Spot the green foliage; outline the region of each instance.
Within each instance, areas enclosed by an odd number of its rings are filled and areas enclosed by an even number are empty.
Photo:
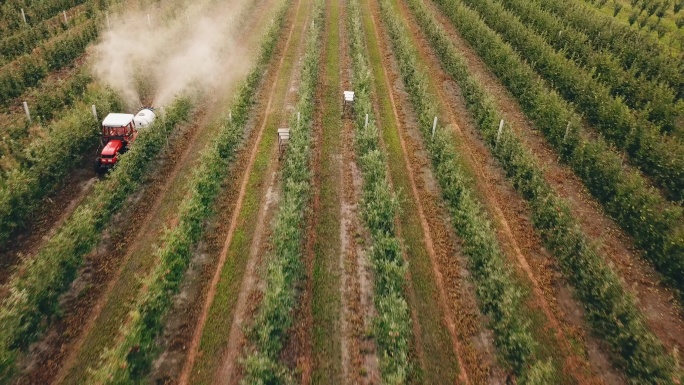
[[[90,20],[66,34],[65,36],[42,47],[20,57],[3,67],[0,73],[0,105],[6,105],[19,96],[27,89],[36,86],[51,71],[57,70],[69,65],[79,56],[83,54],[87,45],[97,37],[99,24],[97,20]]]
[[[0,6],[0,19],[6,21],[0,25],[0,34],[7,36],[12,32],[25,27],[21,15],[21,10],[23,7],[26,17],[26,21],[29,26],[35,26],[52,17],[59,17],[59,13],[75,6],[86,2],[88,0],[45,0],[41,1],[21,0],[6,0]]]
[[[80,163],[83,152],[96,144],[99,136],[98,124],[90,112],[89,104],[81,103],[63,118],[53,123],[48,129],[50,134],[42,140],[37,140],[23,150],[21,167],[9,170],[0,188],[0,245],[4,245],[16,229],[21,228],[30,215],[42,204],[41,199],[56,188],[73,167]],[[96,91],[87,96],[88,101],[98,105],[102,114],[119,108],[119,101],[111,91]]]
[[[499,114],[483,85],[470,74],[464,60],[419,0],[409,0],[411,6],[437,52],[444,68],[460,85],[469,111],[474,117],[486,142],[518,190],[530,203],[533,215],[533,224],[540,233],[545,244],[557,258],[562,271],[575,288],[576,295],[584,304],[586,315],[597,334],[602,336],[609,344],[634,383],[670,383],[674,374],[674,362],[666,353],[662,345],[648,329],[630,294],[624,290],[619,279],[596,249],[582,232],[568,210],[566,203],[557,196],[544,177],[542,170],[534,156],[526,149],[512,129],[505,130],[497,143],[498,129],[496,122]],[[493,35],[471,11],[461,6],[451,7],[453,3],[449,3],[449,15],[457,26],[463,26],[462,32],[467,36],[478,36],[478,44],[486,44],[488,50],[495,52],[499,40],[493,39]],[[533,383],[545,383],[539,376],[545,376],[546,369],[540,366],[524,375],[525,379]],[[446,7],[446,1],[439,1]]]
[[[120,330],[120,338],[116,344],[103,352],[101,361],[90,372],[89,383],[125,383],[142,381],[147,373],[153,360],[159,352],[156,338],[162,331],[167,313],[172,304],[173,294],[177,293],[191,257],[192,250],[203,234],[205,221],[212,215],[215,200],[220,192],[236,150],[242,141],[253,102],[259,85],[276,46],[279,34],[285,21],[285,11],[287,7],[283,6],[262,44],[260,56],[236,95],[232,110],[232,119],[224,118],[216,138],[203,150],[189,182],[189,193],[180,204],[178,224],[164,234],[161,248],[156,251],[157,258],[160,262],[143,283],[147,290],[140,295],[128,320]],[[248,361],[248,365],[259,371],[265,382],[288,379],[282,366],[258,356]]]
[[[265,278],[266,286],[261,303],[253,324],[248,332],[248,336],[253,343],[254,349],[248,353],[244,366],[245,372],[242,382],[246,384],[265,383],[288,383],[282,379],[291,377],[291,374],[274,371],[274,368],[285,368],[280,362],[280,355],[287,333],[293,322],[293,310],[297,302],[297,291],[295,285],[303,276],[302,254],[305,231],[304,227],[311,186],[311,174],[309,166],[311,154],[311,143],[310,132],[313,122],[314,103],[317,86],[322,28],[324,24],[323,1],[317,0],[314,3],[312,27],[307,31],[306,49],[303,59],[299,97],[295,110],[300,113],[300,122],[295,116],[290,121],[291,132],[286,154],[282,168],[282,192],[278,210],[276,214],[272,240],[273,254],[269,261]]]
[[[544,0],[530,0],[541,5],[545,9],[555,14],[578,30],[584,32],[589,38],[589,42],[597,51],[606,50],[612,52],[620,61],[625,70],[630,70],[643,75],[649,79],[659,81],[669,85],[677,94],[677,99],[682,99],[684,95],[684,61],[670,55],[667,48],[656,39],[650,36],[645,32],[639,31],[595,10],[579,5],[572,1]]]
[[[576,63],[591,74],[596,81],[606,85],[613,96],[620,97],[629,106],[655,124],[664,132],[674,132],[677,128],[678,120],[684,116],[684,105],[681,101],[677,102],[675,98],[675,92],[667,85],[657,80],[650,80],[633,70],[628,71],[623,68],[618,60],[608,51],[594,49],[585,34],[566,24],[564,20],[542,9],[538,3],[519,0],[498,0],[530,28],[532,28],[559,52]]]
[[[538,345],[529,329],[529,322],[522,320],[522,290],[513,278],[498,244],[496,236],[487,218],[487,213],[476,200],[458,161],[456,151],[451,142],[451,137],[444,127],[439,127],[434,137],[431,136],[432,119],[436,114],[437,108],[427,88],[426,74],[418,68],[416,54],[405,27],[386,0],[381,0],[382,17],[387,25],[405,85],[414,109],[418,115],[419,124],[430,155],[435,173],[453,220],[455,230],[463,241],[463,251],[469,258],[469,265],[482,311],[490,317],[490,325],[494,332],[495,342],[500,353],[516,374],[523,378],[537,375],[527,374],[538,360],[535,353]],[[480,117],[481,121],[495,125],[497,121],[496,114],[490,113]],[[547,375],[552,375],[549,368]],[[539,373],[544,371],[534,370]]]
[[[390,186],[386,168],[387,157],[380,148],[380,139],[372,108],[370,71],[364,42],[358,1],[350,1],[348,5],[348,17],[350,53],[352,59],[353,83],[355,94],[354,111],[356,153],[363,179],[362,202],[362,213],[365,224],[372,238],[368,255],[374,270],[374,302],[378,314],[373,323],[374,333],[379,350],[380,370],[384,384],[406,384],[411,367],[409,360],[409,340],[412,333],[410,315],[404,292],[406,268],[399,240],[394,227],[398,205],[398,201]]]
[[[527,62],[558,91],[567,101],[575,104],[585,115],[589,121],[606,139],[619,148],[627,152],[633,164],[647,174],[669,194],[674,201],[684,200],[684,143],[677,138],[661,136],[657,127],[643,118],[634,115],[621,99],[612,97],[608,89],[595,81],[572,62],[556,52],[540,37],[532,33],[515,17],[491,0],[465,0],[462,2],[476,9],[488,25],[512,45],[524,57],[535,58]]]
[[[648,183],[640,174],[621,166],[621,159],[604,140],[593,138],[583,133],[578,119],[573,112],[571,106],[545,85],[528,65],[483,22],[475,12],[450,0],[437,0],[445,13],[511,93],[518,99],[520,106],[546,137],[548,142],[555,148],[562,160],[566,161],[583,181],[593,196],[602,203],[605,209],[627,233],[633,236],[637,245],[646,251],[646,256],[679,293],[684,293],[684,225],[681,220],[683,216],[681,207],[666,201]]]
[[[137,189],[150,161],[157,155],[166,142],[165,138],[177,125],[188,117],[191,105],[186,99],[179,99],[167,111],[165,119],[158,119],[152,127],[140,133],[134,146],[122,156],[115,169],[101,182],[96,184],[94,192],[57,231],[34,258],[26,258],[8,284],[9,293],[0,307],[0,355],[0,381],[4,381],[13,374],[17,357],[30,343],[40,336],[44,329],[58,313],[59,307],[58,297],[67,290],[83,261],[83,257],[95,247],[101,232],[111,217],[121,206],[128,195]]]

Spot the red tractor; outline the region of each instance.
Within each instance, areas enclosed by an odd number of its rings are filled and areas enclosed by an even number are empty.
[[[154,112],[150,109],[143,109],[137,115],[121,113],[109,113],[102,123],[102,136],[101,141],[102,151],[95,161],[95,168],[96,172],[101,173],[109,170],[118,162],[119,156],[127,151],[138,136],[138,130],[151,124],[155,118]]]

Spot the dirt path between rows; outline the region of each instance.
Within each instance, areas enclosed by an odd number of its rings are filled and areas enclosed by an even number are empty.
[[[219,369],[225,382],[236,382],[237,378],[235,371],[237,358],[241,352],[244,339],[242,325],[251,306],[250,295],[258,280],[257,271],[258,257],[257,253],[261,242],[257,241],[263,238],[264,228],[271,222],[266,220],[266,216],[273,199],[276,170],[275,153],[269,162],[269,169],[267,173],[270,177],[266,193],[266,205],[260,205],[258,226],[255,230],[254,241],[250,247],[250,256],[241,287],[235,310],[227,349],[224,358],[225,365]],[[247,171],[252,169],[257,155],[262,136],[269,121],[269,116],[274,113],[272,105],[276,96],[277,84],[275,79],[270,82],[271,86],[266,105],[254,144],[251,150],[248,162],[240,185],[240,189],[230,222],[230,227],[226,236],[213,277],[188,350],[188,355],[179,380],[179,384],[187,384],[199,351],[199,345],[212,302],[216,294],[216,290],[226,258],[238,224],[238,218],[241,212],[250,175]],[[293,21],[283,49],[277,51],[282,54],[274,73],[276,77],[281,73],[295,28]],[[299,14],[302,0],[298,0],[295,15]]]
[[[362,189],[363,179],[358,166],[354,147],[355,137],[353,111],[347,109],[342,126],[340,173],[342,177],[341,190],[341,214],[340,237],[342,246],[339,263],[341,278],[340,287],[342,302],[341,320],[342,340],[342,350],[344,377],[348,384],[380,384],[381,380],[375,339],[366,335],[366,331],[372,329],[373,320],[376,315],[374,303],[374,291],[372,267],[368,258],[368,249],[372,242],[370,234],[363,224],[361,214]],[[348,14],[346,2],[342,2],[339,14],[340,42],[342,59],[341,76],[342,90],[351,90],[352,65],[348,37]]]
[[[518,103],[468,44],[460,36],[447,18],[439,12],[439,8],[431,1],[426,1],[426,5],[434,11],[440,24],[447,32],[455,46],[464,57],[472,73],[479,79],[496,102],[504,117],[510,122],[525,145],[545,166],[545,177],[557,194],[569,203],[572,215],[576,219],[587,236],[596,241],[599,251],[608,257],[608,261],[625,281],[625,288],[636,296],[638,305],[645,315],[650,328],[663,343],[670,352],[681,351],[684,347],[684,312],[677,301],[675,293],[660,281],[659,274],[643,259],[641,251],[635,247],[633,242],[604,211],[600,203],[593,198],[582,182],[567,165],[560,163],[557,154],[548,144],[543,136],[526,117]],[[607,348],[603,342],[592,342],[593,338],[586,336],[589,347],[589,360],[596,364],[598,372],[603,374],[607,383],[621,383],[625,381],[622,375],[616,372],[602,351]],[[558,298],[559,306],[567,310],[564,315],[570,323],[584,322],[583,310],[568,306],[573,293],[559,293]],[[554,276],[554,280],[562,280],[558,271]]]

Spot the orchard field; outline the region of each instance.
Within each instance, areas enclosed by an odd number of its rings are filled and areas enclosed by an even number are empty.
[[[683,0],[1,0],[0,5],[0,384],[682,384],[684,377],[684,6]],[[100,123],[109,112],[134,113],[151,105],[158,118],[138,136],[110,171],[98,174],[91,166],[102,149]],[[290,130],[286,143],[276,133],[284,127]],[[345,101],[344,91],[354,91],[353,101]]]

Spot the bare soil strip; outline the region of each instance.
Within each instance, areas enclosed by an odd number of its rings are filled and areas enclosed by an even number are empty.
[[[454,130],[458,145],[467,159],[469,169],[475,173],[476,186],[499,231],[499,239],[510,257],[512,254],[517,265],[529,282],[533,293],[532,306],[541,310],[563,351],[566,371],[580,383],[595,383],[600,381],[596,376],[599,372],[595,367],[592,375],[588,375],[590,363],[572,351],[578,347],[571,345],[570,338],[580,330],[586,335],[586,325],[582,324],[564,325],[559,319],[559,310],[555,300],[556,294],[552,283],[553,275],[551,258],[545,251],[529,220],[530,214],[523,199],[512,189],[503,171],[491,161],[492,157],[478,137],[473,135],[476,131],[471,122],[463,118],[468,116],[464,101],[452,92],[448,92],[447,87],[451,90],[459,90],[455,84],[442,69],[433,51],[429,49],[430,45],[416,24],[403,1],[399,5],[403,17],[407,21],[422,60],[432,77],[433,89],[451,126]],[[564,291],[571,290],[566,284],[556,283]],[[581,308],[579,304],[573,303],[568,305],[573,309]],[[459,124],[468,128],[466,133]],[[580,351],[585,351],[587,347],[582,347]]]
[[[230,221],[230,227],[225,239],[218,263],[212,279],[210,287],[191,342],[188,356],[180,376],[180,383],[184,384],[189,382],[199,353],[200,343],[219,283],[238,225],[245,225],[239,221],[250,180],[251,172],[246,172],[243,177],[235,208]],[[264,229],[269,222],[266,218],[267,209],[260,205],[258,226],[262,229],[259,234],[254,234],[250,249],[250,256],[239,293],[228,340],[235,342],[230,343],[225,355],[230,358],[228,362],[233,363],[241,351],[243,338],[241,327],[235,324],[241,324],[253,303],[250,294],[258,279],[257,274],[257,265],[259,261],[255,257],[259,255]],[[285,59],[289,56],[290,46],[296,23],[291,22],[288,36],[283,48],[278,50],[281,56],[272,79],[266,82],[272,84],[268,97],[268,101],[261,117],[261,124],[245,170],[252,170],[258,153],[265,150],[261,145],[263,133],[267,126],[271,127],[276,119],[276,115],[280,116],[283,107],[274,112],[272,106],[276,97],[281,104],[284,97],[282,87],[277,79],[282,79],[284,70]],[[274,190],[276,164],[272,146],[267,148],[271,154],[267,174],[271,176],[268,185],[268,190],[262,187],[260,196],[268,201]],[[301,1],[298,1],[294,15],[300,15]],[[225,368],[232,377],[234,366],[229,365]]]
[[[568,166],[561,164],[555,152],[546,142],[543,136],[525,116],[517,102],[478,56],[460,36],[447,19],[439,12],[439,8],[430,1],[425,2],[435,13],[439,22],[448,33],[452,41],[463,55],[471,71],[483,83],[501,111],[510,122],[523,142],[545,166],[545,176],[557,194],[569,203],[572,214],[579,222],[584,232],[597,242],[600,252],[607,256],[618,274],[625,280],[625,287],[631,291],[637,300],[637,304],[646,316],[649,326],[670,352],[681,351],[684,347],[684,311],[678,302],[675,293],[660,281],[659,275],[641,256],[641,251],[636,248],[633,242],[603,210],[599,202],[593,198],[581,181]],[[610,364],[593,338],[586,336],[589,347],[589,360],[597,365],[597,369],[608,383],[620,383],[625,381]],[[567,302],[573,294],[560,292],[555,296],[566,311],[562,318],[568,318],[568,323],[580,322],[583,317],[582,309],[567,308]],[[562,280],[557,272],[554,280]]]

